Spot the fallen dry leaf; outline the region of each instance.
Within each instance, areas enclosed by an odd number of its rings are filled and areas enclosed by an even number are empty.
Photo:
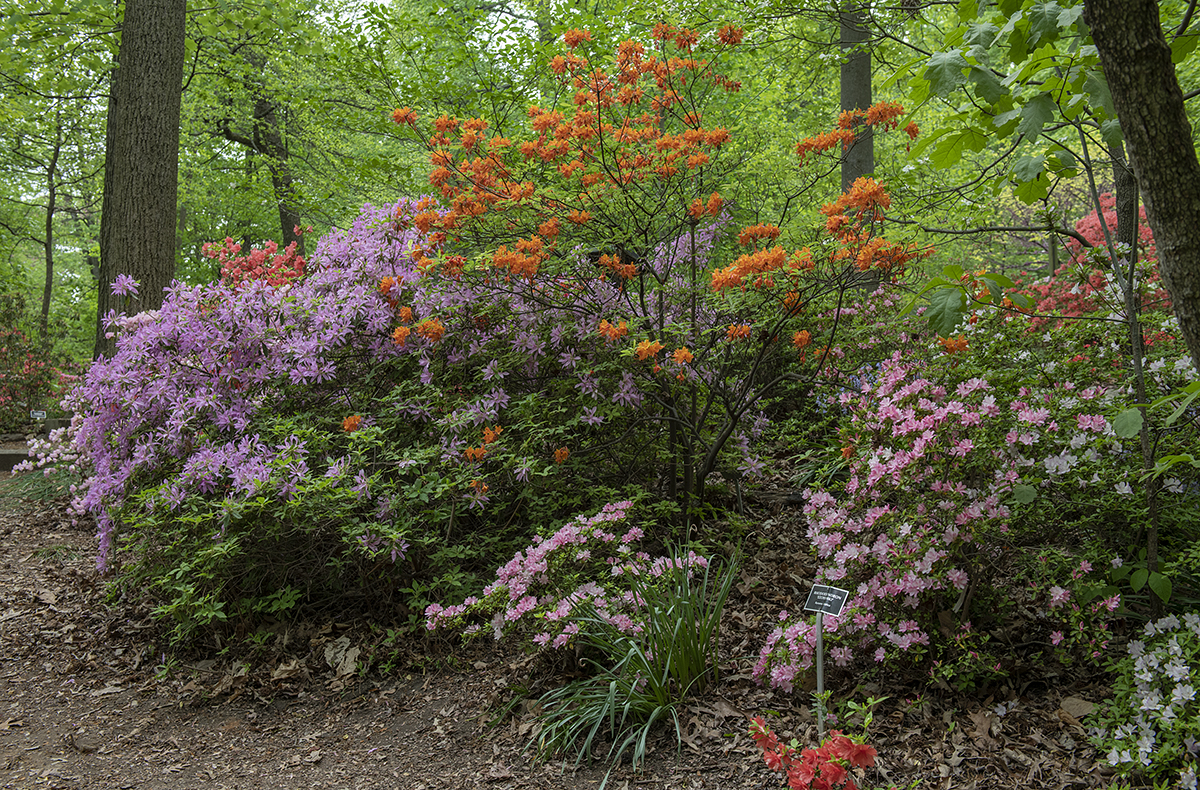
[[[1078,697],[1071,696],[1063,699],[1059,707],[1075,719],[1081,719],[1092,712],[1096,704]]]

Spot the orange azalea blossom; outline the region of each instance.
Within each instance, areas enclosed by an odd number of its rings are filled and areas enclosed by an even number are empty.
[[[686,51],[691,51],[698,41],[698,36],[694,31],[682,29],[676,33],[674,40],[677,47]]]
[[[762,275],[783,267],[787,261],[787,254],[781,246],[740,255],[730,266],[714,271],[712,275],[712,289],[718,292],[726,288],[744,286],[746,278],[755,278],[757,285],[764,286],[769,278],[764,279]]]
[[[857,137],[851,129],[838,129],[838,130],[822,133],[814,137],[806,138],[798,143],[795,150],[802,166],[810,153],[815,152],[822,153],[840,145],[844,148],[850,146]]]
[[[363,418],[359,415],[352,415],[345,418],[342,424],[343,430],[348,433],[353,432],[359,428]]]
[[[943,348],[945,354],[952,354],[968,349],[968,342],[964,335],[960,334],[957,338],[938,338],[938,342]]]
[[[561,465],[568,459],[570,453],[567,447],[564,447],[554,450],[554,457],[555,463]]]
[[[400,320],[406,323],[411,323],[413,319],[413,313],[411,307],[405,306],[399,307],[398,313]]]
[[[502,426],[497,425],[493,428],[485,427],[483,433],[483,441],[485,445],[494,442],[499,437],[502,432]]]
[[[393,277],[387,276],[381,280],[379,287],[379,292],[386,297],[394,287],[395,281]]]
[[[693,353],[685,347],[680,347],[673,352],[672,355],[673,360],[678,364],[687,364],[693,361],[694,357]]]
[[[744,339],[750,336],[752,328],[748,325],[734,325],[732,324],[728,327],[726,339],[732,341],[736,339]]]
[[[663,344],[657,341],[653,342],[647,340],[643,340],[638,343],[635,349],[636,355],[639,361],[644,361],[649,358],[656,356],[659,351],[663,348]]]
[[[720,29],[717,37],[719,42],[728,46],[733,46],[741,43],[744,36],[744,31],[736,27],[731,24],[727,24]]]
[[[415,126],[418,117],[410,107],[404,107],[394,110],[392,118],[395,123],[400,124]]]
[[[457,131],[459,123],[458,118],[444,114],[434,121],[434,126],[437,132],[444,133]]]
[[[468,462],[476,462],[482,460],[487,453],[487,449],[484,445],[479,447],[468,447],[464,452],[465,457]]]
[[[893,130],[899,127],[899,119],[905,112],[903,106],[895,102],[881,101],[871,106],[866,112],[866,123],[872,126],[881,127],[885,130]]]
[[[591,215],[589,212],[581,210],[571,210],[567,216],[568,221],[581,225],[586,223],[591,220]]]
[[[793,252],[788,262],[788,267],[793,270],[806,271],[812,270],[816,266],[810,250],[807,246],[800,250]]]
[[[584,41],[592,41],[592,36],[589,30],[571,29],[564,34],[564,42],[568,48],[573,49]]]
[[[489,486],[480,479],[473,479],[470,484],[470,487],[477,491],[480,494],[484,494],[489,490]]]
[[[610,343],[614,342],[624,336],[628,333],[627,325],[625,321],[621,321],[618,325],[615,326],[606,320],[601,320],[598,330],[599,334],[605,338],[606,342]]]
[[[849,459],[854,456],[855,449],[854,445],[848,445],[840,449],[841,453],[844,459]]]
[[[417,325],[416,330],[421,336],[432,342],[437,342],[441,339],[445,332],[445,326],[436,318],[431,318],[424,321]]]
[[[777,239],[780,234],[780,229],[776,226],[772,224],[761,223],[757,225],[744,227],[739,235],[739,243],[744,246],[748,246],[757,245],[758,240],[762,239],[773,240]]]
[[[394,329],[392,335],[394,342],[398,345],[403,347],[406,343],[407,339],[411,332],[410,328],[406,326],[401,326]]]
[[[794,346],[801,349],[807,346],[811,343],[812,337],[810,332],[806,330],[802,330],[794,333],[792,341]]]
[[[903,130],[911,139],[915,139],[919,134],[919,127],[915,122],[911,122],[905,126]]]
[[[598,261],[599,265],[610,270],[615,274],[627,280],[632,279],[636,274],[636,268],[634,264],[630,263],[623,263],[619,255],[602,254]]]

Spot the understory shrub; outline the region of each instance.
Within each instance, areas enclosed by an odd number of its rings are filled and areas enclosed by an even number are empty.
[[[74,378],[68,373],[71,366],[19,327],[23,311],[23,301],[4,294],[0,299],[0,433],[24,431],[31,425],[30,410],[54,410],[63,387]]]
[[[850,588],[852,594],[842,618],[827,618],[825,643],[836,668],[895,661],[931,672],[935,679],[967,689],[1007,671],[1002,654],[991,647],[989,629],[1007,606],[1024,599],[1044,610],[1046,653],[1054,647],[1098,658],[1111,635],[1107,624],[1121,605],[1109,564],[1118,564],[1146,519],[1146,486],[1136,441],[1117,437],[1112,422],[1130,398],[1126,360],[1120,342],[1080,349],[1073,325],[1032,328],[1025,317],[998,316],[969,326],[961,340],[901,349],[864,380],[861,392],[847,391],[839,398],[847,478],[805,491],[808,536],[821,567],[817,582]],[[816,633],[811,619],[785,615],[762,649],[755,675],[773,686],[789,690],[796,675],[811,666]],[[1200,532],[1195,470],[1184,466],[1163,477],[1157,505],[1164,545],[1180,551]],[[1164,393],[1195,376],[1178,341],[1154,345],[1149,368],[1156,387]],[[1159,434],[1160,453],[1181,452],[1196,440],[1194,425]],[[1067,561],[1047,564],[1034,556],[1046,546],[1066,553]]]
[[[737,559],[712,563],[692,550],[653,557],[641,548],[647,539],[641,526],[630,524],[632,501],[610,503],[592,516],[578,516],[547,537],[540,537],[500,568],[481,598],[471,597],[457,606],[431,605],[427,610],[427,629],[452,628],[468,638],[486,634],[498,639],[510,637],[531,648],[574,649],[589,669],[589,675],[543,695],[537,740],[540,753],[574,752],[577,762],[595,757],[601,739],[610,744],[605,760],[616,764],[628,752],[635,767],[645,759],[647,735],[658,722],[672,723],[679,743],[683,733],[677,706],[718,679],[719,620],[738,568]]]

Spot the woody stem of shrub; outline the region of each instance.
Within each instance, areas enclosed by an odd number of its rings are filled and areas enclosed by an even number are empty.
[[[1120,149],[1112,148],[1118,217],[1115,240],[1100,204],[1099,195],[1083,129],[1079,127],[1085,169],[1088,175],[1089,195],[1095,207],[1108,251],[1110,266],[1122,291],[1129,341],[1136,402],[1142,418],[1139,439],[1144,471],[1149,474],[1155,467],[1155,443],[1151,441],[1144,372],[1145,354],[1139,304],[1133,282],[1137,257],[1138,200],[1137,183]],[[1158,572],[1158,548],[1159,524],[1157,496],[1159,485],[1158,477],[1147,474],[1145,478],[1145,492],[1147,505],[1146,545],[1148,570],[1152,573]],[[1163,615],[1163,602],[1157,595],[1150,595],[1151,618],[1157,618]],[[1129,249],[1127,260],[1119,257],[1119,242],[1125,242]],[[1123,270],[1122,261],[1128,266]]]

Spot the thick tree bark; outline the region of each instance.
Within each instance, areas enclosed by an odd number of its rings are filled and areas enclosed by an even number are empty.
[[[842,111],[865,110],[871,106],[872,96],[871,53],[869,48],[870,34],[863,8],[846,5],[839,13],[841,46],[843,58],[840,75],[840,105]],[[873,135],[870,127],[864,127],[864,131],[843,157],[841,172],[843,192],[848,192],[853,184],[859,177],[872,174],[874,170]]]
[[[128,307],[120,297],[111,297],[110,286],[119,273],[130,275],[140,283],[137,310],[159,308],[164,290],[174,278],[179,129],[185,44],[186,0],[126,0],[120,47],[109,102],[101,233],[96,356],[113,352],[113,342],[105,337],[105,316],[110,310]]]
[[[1155,0],[1085,0],[1085,17],[1098,50],[1154,235],[1163,282],[1169,293],[1194,365],[1200,371],[1200,167],[1170,53]]]

